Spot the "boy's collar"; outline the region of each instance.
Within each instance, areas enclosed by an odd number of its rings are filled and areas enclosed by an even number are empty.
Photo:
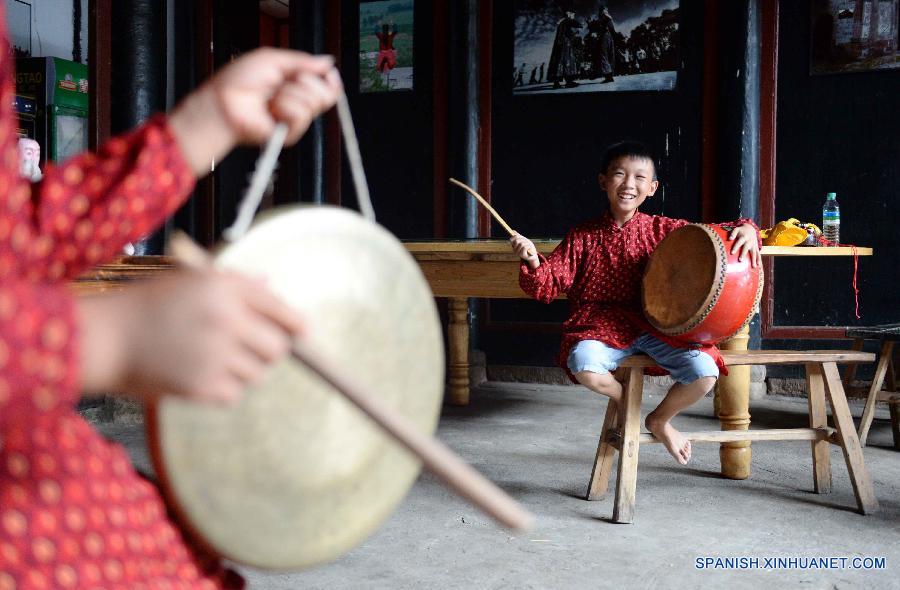
[[[620,227],[613,217],[610,211],[607,209],[601,217],[601,225],[608,226],[618,229],[624,229],[632,224],[632,222],[645,215],[637,209],[635,211],[631,218]]]

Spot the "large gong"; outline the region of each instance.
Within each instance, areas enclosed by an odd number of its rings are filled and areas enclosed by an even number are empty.
[[[292,358],[273,368],[263,384],[249,389],[238,406],[226,408],[204,406],[169,397],[148,411],[148,433],[152,456],[170,505],[187,531],[210,550],[239,563],[271,569],[298,569],[334,559],[372,533],[405,495],[418,475],[420,463],[328,385]],[[432,294],[415,261],[396,238],[381,227],[348,210],[330,207],[297,207],[264,214],[241,240],[223,248],[216,257],[216,266],[267,279],[268,288],[308,318],[307,343],[400,412],[424,433],[435,432],[444,387],[444,359],[441,329]]]

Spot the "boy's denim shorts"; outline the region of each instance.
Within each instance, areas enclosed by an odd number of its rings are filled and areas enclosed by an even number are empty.
[[[573,374],[584,371],[603,373],[615,371],[620,361],[636,353],[642,352],[654,359],[658,365],[668,371],[676,382],[685,384],[690,383],[702,377],[719,377],[719,369],[710,354],[694,349],[685,349],[673,347],[646,333],[636,339],[627,349],[617,349],[595,340],[584,340],[579,342],[571,349],[566,364]]]

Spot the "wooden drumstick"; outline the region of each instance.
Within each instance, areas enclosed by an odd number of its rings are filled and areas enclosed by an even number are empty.
[[[518,234],[510,227],[490,204],[479,194],[473,189],[464,183],[452,177],[448,180],[467,191],[479,201],[492,215],[497,221],[507,232],[512,237]]]
[[[492,215],[495,219],[507,232],[512,237],[518,235],[504,220],[494,208],[478,193],[473,189],[464,183],[452,177],[448,180],[467,191],[479,201]],[[535,255],[532,250],[528,249],[525,254],[530,257]]]
[[[422,433],[400,413],[370,393],[358,383],[347,377],[317,352],[301,342],[296,342],[292,350],[293,357],[310,369],[354,404],[385,431],[422,461],[423,465],[464,498],[505,526],[514,529],[524,529],[530,526],[533,517],[502,490],[484,477],[439,441]],[[173,257],[186,267],[198,269],[209,268],[212,263],[206,251],[181,232],[175,232],[169,242],[169,250]]]

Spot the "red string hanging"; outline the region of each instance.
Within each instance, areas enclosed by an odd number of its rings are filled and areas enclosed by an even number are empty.
[[[852,244],[843,244],[827,240],[823,235],[819,235],[817,239],[819,246],[828,247],[838,247],[836,246],[850,247],[853,253],[854,267],[852,285],[855,298],[855,315],[856,319],[861,319],[859,311],[859,300],[858,277],[858,247]]]

